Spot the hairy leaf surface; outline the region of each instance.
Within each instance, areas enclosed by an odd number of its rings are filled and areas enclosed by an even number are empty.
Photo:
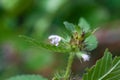
[[[87,37],[84,42],[85,42],[86,48],[88,51],[94,50],[97,46],[98,42],[95,36],[93,35],[91,35]]]
[[[107,50],[106,50],[103,57],[99,60],[98,60],[94,66],[90,69],[89,70],[85,75],[84,73],[83,80],[120,80],[120,57],[114,57],[116,58],[112,59],[112,54]]]
[[[64,46],[62,43],[62,46],[57,46],[46,43],[42,42],[39,42],[32,38],[30,38],[26,36],[20,35],[20,37],[24,39],[31,44],[37,47],[44,48],[51,51],[56,52],[62,52],[60,53],[70,52],[71,48],[70,50],[70,47]]]
[[[74,32],[75,30],[75,25],[66,21],[65,20],[64,24],[67,30],[71,32],[70,33]]]
[[[79,27],[84,31],[82,32],[86,32],[85,33],[89,31],[90,27],[90,26],[84,18],[80,18],[79,23],[78,22]]]

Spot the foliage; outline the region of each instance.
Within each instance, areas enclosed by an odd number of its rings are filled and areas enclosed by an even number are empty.
[[[75,25],[66,21],[65,20],[64,24],[67,30],[71,32],[71,33],[75,32]]]
[[[41,77],[43,76],[35,75],[19,75],[21,76],[12,77],[6,80],[48,80],[48,79]]]
[[[76,48],[77,46],[75,45],[79,45],[80,47],[77,47],[80,49],[81,50],[79,51],[86,50],[90,51],[96,48],[97,46],[97,40],[95,36],[93,34],[91,30],[90,32],[90,26],[88,26],[88,24],[85,19],[81,18],[80,19],[81,22],[79,22],[78,26],[77,26],[73,24],[68,22],[64,22],[64,24],[67,30],[71,32],[69,33],[73,33],[70,35],[71,40],[70,38],[71,41],[66,41],[68,40],[63,39],[63,42],[60,42],[60,45],[56,47],[55,45],[52,45],[48,42],[40,42],[40,41],[38,42],[37,40],[30,38],[26,36],[20,35],[20,37],[24,38],[27,42],[31,43],[36,46],[44,48],[50,50],[50,51],[59,52],[65,53],[66,52],[71,52],[75,46]],[[85,37],[86,35],[87,33],[87,37]],[[73,38],[73,39],[71,38],[72,36]],[[76,39],[77,38],[79,39]],[[76,43],[77,42],[79,43]]]
[[[79,22],[78,25],[74,25],[74,24],[68,22],[64,22],[64,24],[66,28],[71,34],[69,36],[70,40],[69,38],[69,41],[65,39],[67,38],[63,38],[60,36],[56,35],[52,35],[48,37],[48,42],[39,42],[34,39],[24,36],[20,36],[20,37],[25,39],[27,42],[31,43],[36,46],[44,48],[51,51],[64,53],[68,53],[70,55],[69,58],[67,66],[66,71],[64,74],[64,76],[60,77],[66,80],[68,80],[68,79],[70,76],[71,70],[71,66],[75,55],[79,57],[77,58],[81,58],[79,59],[83,58],[84,61],[88,61],[89,60],[89,56],[86,54],[88,50],[89,51],[90,51],[96,48],[97,46],[97,40],[95,36],[93,35],[93,31],[91,31],[90,26],[85,19],[82,18],[81,17]],[[60,78],[59,77],[55,77],[52,79],[56,80],[56,79],[60,80]],[[86,53],[79,53],[81,52],[85,51],[84,52]],[[77,54],[78,52],[79,54],[79,55]]]
[[[53,77],[53,80],[62,80],[60,79],[68,80],[70,78],[71,70],[72,63],[75,55],[80,59],[82,58],[84,62],[85,61],[89,61],[89,54],[88,56],[87,51],[89,51],[94,50],[97,46],[98,43],[96,38],[93,33],[94,31],[95,30],[91,31],[90,26],[85,19],[81,18],[77,26],[73,24],[68,22],[64,22],[64,24],[67,30],[71,33],[69,37],[70,38],[69,41],[62,37],[57,35],[53,35],[48,38],[48,42],[39,42],[34,39],[30,38],[29,37],[20,35],[20,37],[25,39],[25,40],[33,45],[37,46],[41,48],[44,48],[51,51],[63,53],[68,53],[69,55],[69,57],[65,73],[64,72],[62,76],[57,76]],[[95,65],[90,69],[88,71],[83,77],[83,80],[115,80],[113,79],[118,80],[120,77],[120,76],[116,74],[119,74],[120,57],[115,57],[112,61],[112,54],[107,50],[106,50],[103,57],[95,63],[97,64]],[[30,78],[31,80],[35,79],[37,80],[40,78],[36,78],[39,76],[20,76],[22,77],[17,76],[19,77],[14,77],[10,79],[7,80],[11,80],[28,79]],[[40,76],[39,77],[42,79]]]
[[[93,35],[91,35],[87,37],[85,41],[86,44],[84,45],[87,45],[86,49],[90,51],[95,49],[96,48],[98,43],[96,37]]]
[[[119,76],[120,72],[120,57],[116,57],[113,59],[112,60],[112,55],[107,49],[104,53],[104,55],[101,59],[97,61],[95,65],[91,68],[89,69],[87,73],[83,75],[83,80],[119,80],[120,78],[120,74]]]
[[[120,74],[120,70],[119,72],[120,68],[120,57],[114,57],[116,58],[112,59],[112,54],[106,49],[105,53],[104,51],[104,56],[102,58],[98,60],[94,66],[87,71],[88,72],[83,75],[83,80],[119,80],[120,76],[120,75],[117,74]],[[36,75],[21,75],[23,76],[18,76],[7,79],[8,80],[23,80],[21,79],[25,80],[29,80],[27,79],[32,80],[48,80],[40,76]],[[62,78],[61,76],[60,78]],[[57,80],[56,78],[55,80]]]
[[[32,45],[33,45],[40,48],[44,48],[51,51],[56,52],[70,52],[70,51],[69,47],[65,47],[61,46],[57,47],[46,42],[47,43],[42,42],[38,42],[38,41],[32,38],[26,37],[28,36],[21,35],[18,37],[22,38]]]
[[[90,30],[90,26],[86,21],[84,18],[80,18],[79,23],[78,24],[83,31],[84,32],[86,33],[87,32]]]
[[[44,38],[50,34],[57,33],[63,33],[64,25],[63,27],[62,22],[66,20],[67,21],[75,23],[75,30],[81,34],[80,29],[80,27],[76,27],[77,25],[76,24],[80,16],[87,18],[86,19],[90,24],[92,29],[100,25],[102,25],[106,23],[111,24],[111,21],[118,20],[119,20],[120,16],[120,10],[119,0],[92,0],[0,0],[0,65],[1,63],[0,72],[0,80],[4,80],[7,76],[8,77],[19,74],[20,73],[34,73],[37,71],[41,72],[42,71],[43,71],[44,66],[42,66],[47,64],[47,68],[48,66],[50,70],[51,68],[52,70],[51,65],[55,62],[59,60],[53,61],[47,57],[49,57],[49,55],[51,55],[53,59],[54,55],[49,53],[49,51],[45,51],[45,48],[42,52],[40,45],[35,45],[41,49],[34,47],[28,46],[25,41],[24,41],[17,37],[19,35],[24,35],[29,36],[36,39],[38,43],[39,42],[44,41],[43,38]],[[55,49],[54,50],[55,46],[47,44],[51,49],[49,49],[45,46],[46,50],[49,50],[54,52],[67,53],[71,50],[71,46],[67,47],[68,48],[64,47],[67,45],[65,44],[61,44],[61,46],[67,49],[65,51],[57,48]],[[86,46],[85,51],[91,51],[94,47],[93,48],[89,50],[87,47],[91,48],[90,47],[90,45],[84,42]],[[59,61],[67,62],[62,59],[66,60],[66,56],[58,57],[62,60]],[[33,72],[33,68],[29,69],[29,66],[34,66],[36,65],[38,67],[34,67],[34,71]],[[85,36],[87,40],[87,38],[90,34],[88,33],[87,32]],[[58,67],[63,67],[63,65],[59,64]],[[66,41],[68,42],[71,40],[69,39]],[[72,49],[75,47],[73,46],[72,45]],[[46,60],[50,60],[46,62]],[[49,73],[49,69],[47,72]],[[114,26],[117,24],[115,23],[116,24],[112,26]],[[68,37],[71,38],[71,37],[72,36]],[[49,62],[50,65],[48,65]],[[37,55],[35,54],[38,53]],[[41,59],[42,56],[42,61]],[[7,66],[12,66],[10,67]]]

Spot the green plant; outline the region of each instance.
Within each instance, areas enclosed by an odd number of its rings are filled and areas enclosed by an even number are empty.
[[[48,80],[42,77],[43,76],[36,75],[22,75],[20,76],[12,77],[6,80]]]
[[[116,57],[113,59],[112,60],[112,55],[107,49],[104,53],[104,55],[101,59],[96,62],[96,66],[95,64],[91,69],[90,68],[86,74],[84,74],[83,79],[84,80],[119,80],[120,78],[120,74],[119,76],[120,72],[120,57]]]
[[[96,29],[95,30],[91,30],[89,25],[84,18],[80,18],[78,25],[74,25],[74,24],[68,22],[64,22],[64,24],[67,30],[68,30],[67,37],[64,38],[60,36],[56,35],[52,35],[48,37],[48,42],[39,42],[34,39],[24,36],[19,36],[23,38],[34,45],[40,47],[47,49],[51,51],[63,53],[69,54],[68,62],[67,65],[65,73],[61,74],[63,75],[61,76],[58,74],[55,75],[52,80],[69,80],[70,78],[71,72],[71,68],[74,57],[76,56],[82,61],[89,61],[90,57],[88,53],[96,48],[98,43],[96,38],[93,33],[94,33]],[[120,61],[119,57],[115,57],[112,61],[112,56],[108,50],[106,50],[104,56],[99,60],[95,63],[97,64],[93,66],[93,67],[88,70],[88,72],[83,75],[83,80],[118,80],[120,76],[118,75],[116,75],[120,73],[119,69],[120,67]],[[12,78],[10,80],[18,80],[14,78],[12,79]],[[35,79],[38,80],[45,80],[43,79]],[[24,78],[20,77],[18,78],[22,79]],[[23,77],[26,78],[28,77]]]

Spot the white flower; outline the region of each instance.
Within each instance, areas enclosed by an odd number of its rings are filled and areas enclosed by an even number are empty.
[[[83,59],[83,61],[89,61],[90,57],[89,55],[85,54],[81,54],[81,56]]]
[[[50,43],[56,46],[58,46],[60,41],[63,39],[59,36],[57,35],[52,35],[47,38],[50,40]]]
[[[77,57],[81,60],[81,57],[85,63],[86,60],[87,61],[89,61],[90,57],[86,52],[82,51],[76,53]]]

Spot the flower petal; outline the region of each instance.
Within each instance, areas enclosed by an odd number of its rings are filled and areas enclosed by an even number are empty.
[[[81,54],[81,55],[83,59],[83,61],[89,61],[90,60],[90,56],[86,54]]]
[[[52,35],[47,38],[50,40],[50,43],[56,46],[58,46],[60,41],[63,39],[59,36],[57,35]]]

